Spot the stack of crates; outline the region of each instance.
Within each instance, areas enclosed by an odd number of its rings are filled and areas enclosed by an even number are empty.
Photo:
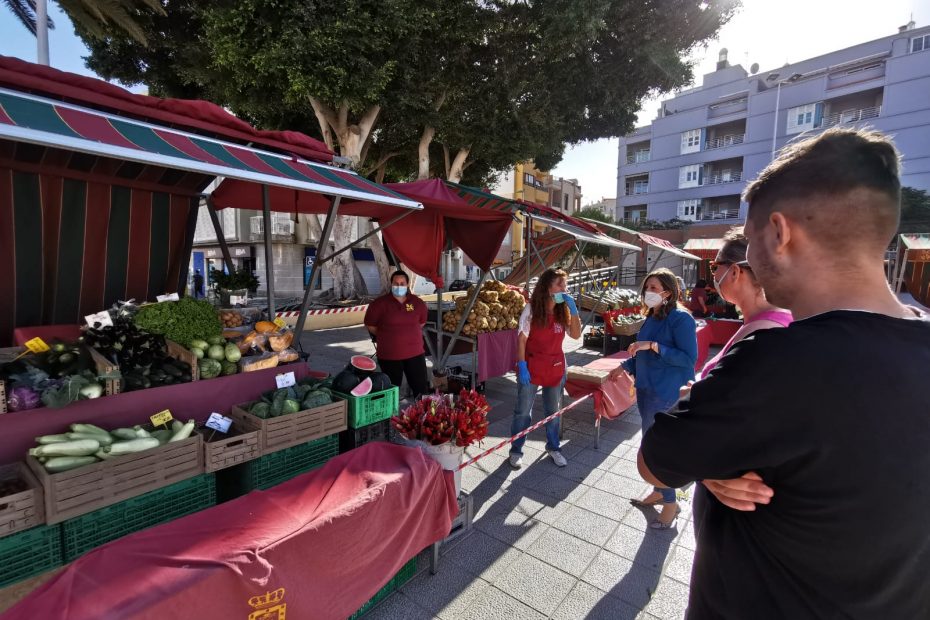
[[[347,401],[348,411],[348,429],[340,433],[339,442],[339,452],[344,453],[367,443],[375,441],[390,441],[392,432],[390,422],[390,418],[398,413],[399,399],[399,388],[393,386],[387,390],[370,394],[360,397],[342,394],[335,395]]]

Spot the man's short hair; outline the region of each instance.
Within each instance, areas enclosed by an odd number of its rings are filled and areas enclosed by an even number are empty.
[[[393,272],[390,277],[389,282],[393,282],[394,278],[398,276],[404,277],[407,284],[409,285],[410,279],[408,275],[405,271],[401,270],[396,270],[398,271]]]
[[[876,131],[865,129],[831,128],[819,135],[788,144],[745,190],[742,197],[749,205],[749,219],[759,224],[775,210],[791,215],[803,226],[809,229],[830,250],[844,249],[865,242],[871,250],[888,246],[899,225],[901,187],[899,173],[899,154],[889,137]]]

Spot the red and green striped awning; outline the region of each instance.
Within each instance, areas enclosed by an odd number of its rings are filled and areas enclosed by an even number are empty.
[[[0,89],[0,138],[81,152],[144,164],[331,196],[355,199],[407,208],[421,208],[419,204],[351,172],[281,154],[270,152],[150,124],[6,89]]]

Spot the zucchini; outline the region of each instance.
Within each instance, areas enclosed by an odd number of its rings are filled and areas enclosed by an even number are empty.
[[[160,444],[164,444],[168,442],[173,435],[173,431],[169,429],[163,429],[161,430],[153,431],[151,434],[152,437],[159,440]]]
[[[79,439],[66,442],[62,442],[43,445],[29,450],[29,454],[34,457],[47,456],[45,457],[71,456],[76,457],[93,455],[101,447],[100,442],[96,439]]]
[[[43,465],[48,473],[57,473],[80,467],[94,463],[98,461],[97,457],[90,455],[85,456],[60,456],[48,459]]]
[[[115,439],[122,440],[129,440],[137,438],[135,430],[130,428],[119,428],[114,430],[110,433]]]
[[[107,431],[97,426],[90,424],[83,424],[77,423],[70,426],[72,432],[77,433],[94,433],[106,435],[110,433]]]
[[[110,434],[88,433],[73,432],[68,434],[69,440],[92,439],[97,440],[101,446],[110,445],[114,440]]]
[[[160,446],[158,439],[151,437],[141,437],[136,439],[128,441],[116,442],[111,445],[102,450],[112,456],[139,452]]]
[[[133,429],[137,438],[147,438],[152,437],[150,433],[140,425],[134,425]]]
[[[171,424],[171,429],[173,433],[177,433],[178,432],[182,429],[183,425],[184,424],[177,420],[173,420]]]
[[[101,447],[101,450],[98,450],[94,455],[97,459],[104,460],[106,460],[112,458],[112,457],[113,456],[108,453],[104,452],[104,451]]]
[[[195,425],[195,420],[188,420],[180,429],[175,432],[169,440],[169,443],[183,440],[189,438],[194,429]]]
[[[48,444],[64,442],[71,440],[66,432],[62,434],[44,435],[45,436],[36,437],[35,440],[38,444]]]

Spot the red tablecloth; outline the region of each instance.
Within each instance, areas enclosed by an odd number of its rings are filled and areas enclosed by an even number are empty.
[[[710,326],[704,323],[697,331],[697,335],[698,353],[697,362],[694,369],[699,372],[707,361],[709,357],[709,348],[711,344],[712,336],[712,332]]]
[[[711,335],[710,344],[714,346],[721,346],[726,344],[730,339],[739,329],[743,325],[742,321],[734,319],[707,319],[707,323],[710,329]]]
[[[609,419],[614,419],[618,417],[632,405],[635,400],[635,396],[631,395],[632,380],[629,374],[619,369],[621,363],[629,357],[628,352],[623,351],[598,359],[584,366],[586,368],[598,370],[617,371],[606,381],[600,385],[589,382],[568,380],[565,387],[569,395],[575,398],[594,393],[594,409],[597,416]]]
[[[517,361],[518,329],[478,334],[478,382],[483,382],[490,378],[502,376],[514,370]]]
[[[81,330],[79,325],[64,324],[59,325],[53,325],[26,327],[22,327],[14,329],[13,334],[13,342],[15,346],[22,346],[28,341],[36,337],[42,338],[47,344],[57,339],[66,342],[75,342],[81,335]]]
[[[447,534],[458,511],[452,478],[418,449],[376,442],[339,456],[321,468],[266,491],[257,491],[219,506],[112,542],[82,557],[8,611],[3,620],[131,620],[181,618],[204,620],[272,620],[287,619],[344,620],[372,597],[412,556]]]
[[[206,380],[136,391],[90,400],[79,401],[60,409],[43,408],[0,415],[0,464],[22,460],[28,449],[35,446],[35,436],[63,432],[71,423],[91,423],[109,429],[146,422],[149,416],[168,408],[176,419],[195,419],[199,422],[205,421],[213,411],[227,416],[233,405],[256,399],[263,392],[275,388],[275,374],[293,371],[298,380],[308,374],[306,363],[299,362],[269,369]]]

